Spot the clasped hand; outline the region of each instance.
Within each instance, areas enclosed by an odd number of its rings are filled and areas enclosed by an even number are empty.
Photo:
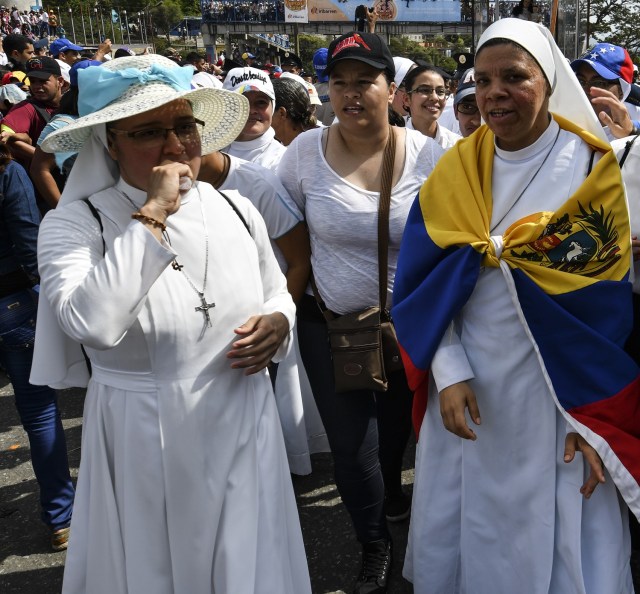
[[[230,366],[235,369],[245,369],[245,375],[255,374],[267,366],[286,337],[289,331],[289,324],[287,319],[280,311],[272,314],[252,316],[243,325],[233,331],[242,338],[232,343],[232,350],[227,353],[227,357],[234,360]]]
[[[477,436],[467,423],[466,410],[476,426],[481,424],[480,412],[475,395],[467,382],[460,382],[443,389],[440,393],[440,410],[444,425],[447,430],[464,439],[475,441]],[[580,493],[588,500],[599,483],[604,483],[605,479],[602,460],[594,448],[589,445],[584,438],[575,432],[567,433],[565,441],[564,462],[569,463],[574,460],[576,451],[580,451],[590,468],[589,476],[580,489]]]
[[[163,214],[162,220],[174,213],[179,209],[181,196],[180,189],[180,179],[187,177],[193,180],[194,176],[192,170],[188,164],[181,162],[167,162],[153,168],[149,177],[147,188],[147,200],[144,207],[152,208]]]

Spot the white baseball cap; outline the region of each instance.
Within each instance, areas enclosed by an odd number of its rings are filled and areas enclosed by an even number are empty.
[[[280,78],[290,78],[303,85],[306,90],[308,94],[312,105],[322,105],[322,102],[319,97],[317,90],[313,84],[305,80],[301,76],[288,72],[283,72],[280,76]]]
[[[255,91],[262,92],[275,102],[275,94],[274,89],[268,74],[261,70],[250,67],[232,68],[227,74],[223,83],[223,88],[227,90],[243,94],[250,91]]]

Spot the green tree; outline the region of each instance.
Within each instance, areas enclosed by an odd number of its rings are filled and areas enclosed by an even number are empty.
[[[456,62],[451,58],[444,55],[443,51],[439,48],[429,47],[425,47],[405,36],[391,37],[389,45],[392,55],[400,57],[406,57],[413,60],[421,60],[435,65],[448,71],[453,71],[456,67]],[[434,38],[440,41],[444,41],[443,38]],[[451,49],[456,49],[456,45]]]
[[[300,51],[300,57],[303,63],[303,68],[305,72],[312,74],[315,72],[312,62],[313,55],[316,50],[322,47],[328,47],[330,41],[325,35],[300,34],[298,40]]]
[[[184,17],[181,5],[177,0],[163,0],[163,2],[151,9],[152,16],[154,25],[158,28],[158,30],[163,32],[166,37],[168,43],[170,43],[170,29],[174,26]]]
[[[640,28],[638,24],[640,20],[640,0],[589,0],[580,0],[581,30],[583,40],[586,34],[587,22],[587,4],[589,4],[589,14],[590,18],[589,29],[590,39],[587,45],[592,46],[594,39],[598,42],[608,42],[625,47],[637,63],[640,62]]]

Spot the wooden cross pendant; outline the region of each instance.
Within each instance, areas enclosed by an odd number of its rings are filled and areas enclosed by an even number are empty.
[[[201,311],[204,315],[205,319],[205,322],[208,327],[212,326],[209,310],[215,307],[215,303],[207,303],[204,294],[205,293],[197,292],[201,302],[201,306],[195,307],[195,311],[197,312]]]

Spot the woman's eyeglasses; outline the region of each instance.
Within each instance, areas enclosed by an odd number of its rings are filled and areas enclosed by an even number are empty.
[[[186,122],[179,124],[172,128],[151,128],[132,131],[121,130],[116,128],[108,128],[109,132],[122,135],[133,140],[136,143],[146,147],[156,147],[162,145],[167,139],[170,132],[174,133],[182,144],[194,144],[200,142],[202,132],[206,122],[196,119],[192,121]]]
[[[458,112],[468,115],[472,115],[475,114],[479,111],[478,107],[475,103],[465,102],[461,102],[456,105]]]
[[[595,77],[588,80],[578,75],[577,78],[578,82],[583,89],[587,89],[593,87],[601,89],[608,89],[613,86],[618,85],[618,79],[609,80],[602,78]]]
[[[429,97],[434,93],[438,98],[442,98],[446,97],[447,93],[445,88],[441,87],[435,88],[424,85],[421,85],[408,92],[408,94],[417,94],[424,97]]]

